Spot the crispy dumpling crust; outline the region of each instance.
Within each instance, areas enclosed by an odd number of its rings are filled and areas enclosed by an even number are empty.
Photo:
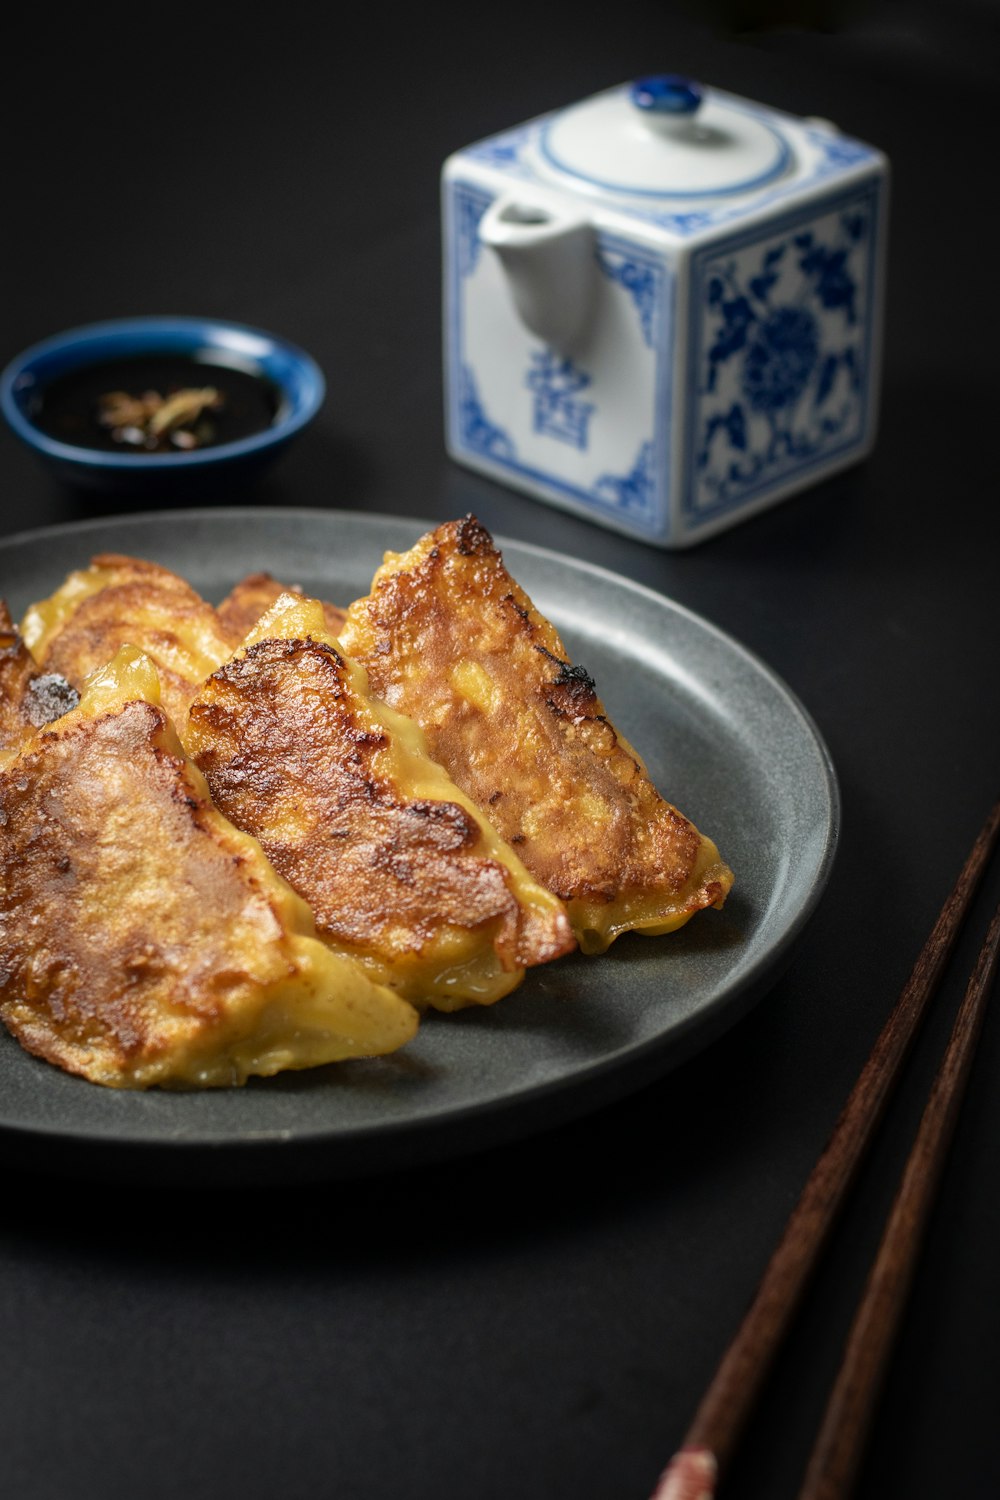
[[[15,747],[20,741],[26,724],[22,707],[30,680],[37,674],[37,666],[24,644],[23,639],[12,621],[5,601],[0,601],[0,752]]]
[[[11,617],[5,601],[0,600],[0,755],[17,748],[26,734],[56,718],[77,705],[79,695],[64,678],[54,673],[41,673]]]
[[[345,650],[366,669],[372,691],[393,707],[413,716],[425,731],[430,752],[486,814],[539,880],[564,900],[583,949],[599,952],[622,931],[664,932],[680,926],[699,908],[722,905],[733,878],[714,845],[655,790],[637,753],[610,723],[587,671],[572,664],[557,633],[512,578],[489,534],[472,515],[429,532],[406,554],[387,554],[367,596],[351,605],[340,639]]]
[[[317,941],[308,908],[276,875],[253,840],[233,828],[211,804],[203,780],[187,760],[149,684],[151,668],[141,653],[125,650],[86,693],[78,709],[35,735],[0,776],[0,1017],[28,1050],[92,1081],[120,1087],[229,1085],[286,1068],[390,1051],[412,1038],[418,1022],[414,1009]]]
[[[152,562],[108,552],[93,557],[90,568],[71,573],[53,596],[30,607],[21,624],[25,639],[40,667],[60,674],[79,689],[90,674],[106,665],[124,644],[142,650],[155,664],[159,677],[163,704],[174,725],[182,726],[191,696],[207,675],[228,656],[231,647],[220,626],[215,609],[178,575]]]
[[[223,813],[258,839],[273,865],[312,906],[320,933],[349,949],[416,1004],[426,1001],[443,1009],[494,1000],[520,982],[525,967],[555,958],[575,945],[562,904],[537,885],[443,771],[428,759],[418,727],[370,700],[364,675],[323,633],[323,614],[317,601],[301,607],[290,596],[255,628],[260,636],[210,678],[192,704],[186,742]]]
[[[218,616],[221,629],[234,650],[241,644],[257,622],[277,601],[284,593],[305,598],[301,588],[284,585],[267,572],[258,572],[241,579],[218,606]],[[346,617],[346,612],[334,605],[324,601],[323,608],[327,630],[334,636],[338,635]]]

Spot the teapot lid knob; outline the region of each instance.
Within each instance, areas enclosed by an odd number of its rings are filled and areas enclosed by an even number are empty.
[[[546,167],[603,194],[618,193],[632,197],[706,198],[755,192],[787,172],[795,157],[778,117],[746,101],[732,99],[686,78],[657,73],[614,87],[555,114],[542,124],[540,148]]]
[[[694,82],[681,76],[672,74],[658,74],[637,79],[631,86],[630,96],[632,104],[648,118],[656,117],[658,122],[665,119],[686,120],[695,114],[702,102],[702,91]]]

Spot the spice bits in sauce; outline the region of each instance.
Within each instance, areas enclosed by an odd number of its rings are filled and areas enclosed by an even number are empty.
[[[97,421],[110,435],[113,441],[124,446],[152,451],[168,451],[172,448],[188,451],[205,446],[213,440],[215,430],[211,415],[224,407],[224,397],[215,386],[186,388],[164,395],[152,389],[137,397],[121,390],[106,392],[98,400]]]
[[[270,427],[278,416],[282,397],[277,388],[259,373],[176,355],[166,354],[109,361],[72,371],[56,379],[43,390],[31,420],[51,436],[64,442],[110,451],[145,453],[187,452],[240,440]]]

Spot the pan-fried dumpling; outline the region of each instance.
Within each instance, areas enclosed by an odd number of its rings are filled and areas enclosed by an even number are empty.
[[[638,754],[613,727],[586,671],[571,663],[560,637],[510,575],[488,532],[470,515],[427,534],[406,554],[387,554],[367,596],[351,605],[340,638],[345,651],[365,667],[372,692],[396,709],[415,718],[426,734],[429,751],[490,819],[535,877],[564,900],[582,949],[597,953],[627,929],[658,935],[681,926],[700,908],[721,906],[734,878],[712,842],[656,791]]]
[[[521,981],[526,967],[548,961],[576,946],[562,903],[535,881],[474,805],[426,754],[422,733],[413,722],[370,700],[364,673],[344,656],[326,628],[321,604],[285,596],[259,621],[242,649],[207,681],[191,705],[185,744],[207,779],[214,801],[235,824],[256,836],[275,867],[312,906],[321,936],[363,962],[371,974],[412,1000],[446,1010],[493,1002]]]
[[[201,774],[189,763],[160,705],[155,669],[142,653],[127,646],[87,684],[78,707],[32,735],[0,765],[0,1017],[27,1050],[92,1081],[116,1087],[240,1085],[247,1077],[392,1051],[413,1038],[418,1012],[395,993],[372,982],[360,966],[318,941],[307,905],[275,874],[256,841],[235,829],[212,804]]]
[[[124,555],[107,553],[94,557],[90,566],[71,573],[52,596],[31,606],[22,620],[22,634],[37,663],[47,671],[61,674],[78,689],[91,673],[105,666],[123,645],[135,646],[151,658],[158,672],[163,705],[173,723],[181,730],[191,696],[204,679],[229,655],[232,648],[221,628],[216,612],[183,578],[158,564]]]
[[[217,608],[218,619],[223,633],[234,651],[240,646],[260,618],[286,593],[301,597],[306,597],[298,586],[284,585],[267,572],[258,572],[246,576],[236,584]],[[345,611],[330,603],[322,601],[326,629],[333,635],[337,635],[345,620]]]
[[[40,672],[17,627],[12,620],[6,602],[0,599],[0,753],[17,748],[26,734],[60,716],[76,705],[79,695],[64,678],[57,674]]]

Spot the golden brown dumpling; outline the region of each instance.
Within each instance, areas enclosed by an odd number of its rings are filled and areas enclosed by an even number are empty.
[[[406,554],[387,554],[368,595],[352,604],[340,638],[345,651],[366,668],[372,692],[396,709],[415,718],[426,734],[429,751],[490,819],[535,877],[564,900],[582,949],[597,953],[630,928],[656,935],[679,927],[701,908],[722,905],[734,878],[713,844],[655,790],[638,754],[612,726],[587,672],[571,663],[560,637],[510,575],[488,532],[470,515],[427,534]]]
[[[413,722],[371,700],[362,670],[344,657],[326,628],[321,604],[286,596],[260,620],[242,650],[207,681],[191,705],[185,743],[206,778],[216,804],[238,826],[255,835],[276,868],[312,906],[321,935],[359,958],[374,976],[414,1001],[445,1009],[494,1001],[521,981],[526,967],[547,961],[576,946],[562,904],[535,881],[466,796],[426,754],[422,734]]]
[[[255,840],[238,831],[212,806],[202,777],[187,759],[160,705],[155,669],[143,654],[127,646],[88,685],[77,708],[31,736],[0,770],[0,1018],[28,1050],[73,1073],[113,1087],[240,1085],[248,1076],[393,1051],[414,1036],[419,1020],[413,1007],[317,940],[308,907],[273,871]]]
[[[58,717],[76,705],[79,695],[59,674],[40,672],[19,631],[12,621],[5,601],[0,600],[0,753],[16,748],[26,734]]]
[[[109,552],[94,557],[90,567],[72,572],[52,596],[31,606],[22,620],[22,634],[37,663],[47,671],[59,673],[77,688],[94,671],[106,665],[122,645],[135,646],[149,656],[157,669],[164,707],[175,726],[182,727],[192,693],[232,649],[220,625],[216,612],[183,578],[156,563]]]
[[[247,576],[238,582],[218,607],[217,613],[222,631],[234,650],[240,646],[257,622],[277,601],[285,593],[302,598],[306,597],[298,587],[284,585],[267,572],[257,572]],[[326,629],[335,637],[346,619],[346,611],[324,600],[322,604]]]

